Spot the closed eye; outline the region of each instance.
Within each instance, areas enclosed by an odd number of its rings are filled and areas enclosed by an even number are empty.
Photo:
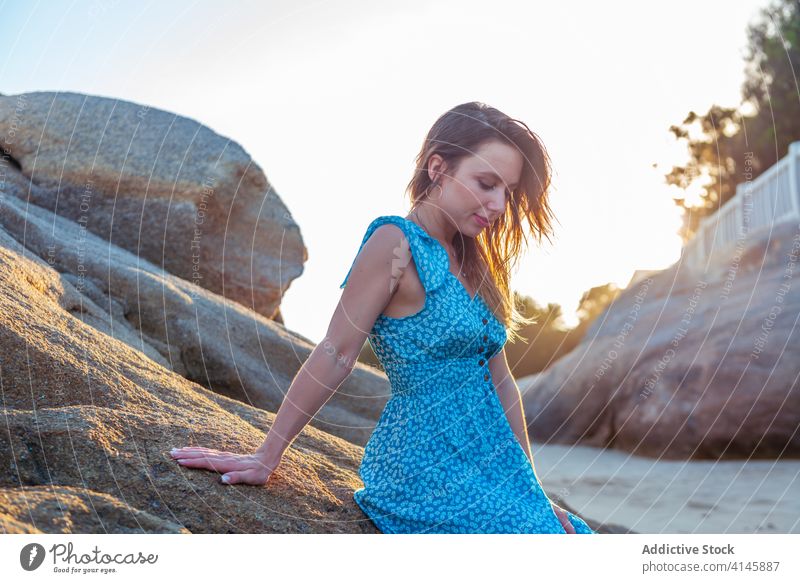
[[[488,185],[484,183],[481,181],[479,181],[479,184],[482,189],[486,191],[490,191],[495,188],[495,185]],[[510,190],[506,188],[505,193],[506,198],[510,198],[512,194]]]

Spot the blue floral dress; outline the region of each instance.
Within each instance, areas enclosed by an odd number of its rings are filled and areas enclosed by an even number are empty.
[[[443,246],[420,226],[402,216],[378,216],[368,227],[358,252],[378,226],[391,223],[403,230],[427,297],[423,309],[413,315],[395,318],[379,314],[368,339],[390,382],[391,394],[365,449],[359,471],[364,486],[354,492],[354,500],[382,533],[561,533],[565,532],[507,419],[491,378],[489,359],[500,352],[507,338],[506,330],[479,295],[473,297],[450,269],[448,255]],[[569,512],[569,518],[578,534],[596,534],[582,519]],[[353,265],[340,287],[345,287]]]

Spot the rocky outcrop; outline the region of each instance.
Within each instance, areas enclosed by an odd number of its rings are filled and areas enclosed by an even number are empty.
[[[737,253],[713,259],[705,273],[691,273],[681,262],[628,288],[591,326],[580,346],[541,373],[519,380],[531,438],[542,442],[579,444],[616,448],[634,453],[675,459],[774,458],[800,455],[800,343],[796,337],[800,315],[800,285],[797,280],[800,256],[800,231],[797,224],[784,223],[762,236],[751,239]]]
[[[286,288],[302,273],[307,254],[298,226],[258,165],[237,143],[192,120],[172,113],[123,100],[65,92],[36,92],[0,97],[0,144],[5,152],[7,165],[16,166],[25,179],[13,192],[19,197],[79,223],[109,244],[122,247],[177,276],[237,302],[269,318],[274,317]]]
[[[148,512],[133,508],[113,496],[83,488],[60,486],[23,486],[18,488],[0,488],[0,530],[5,534],[90,534],[94,533],[119,534],[154,533],[189,534],[189,530],[173,522],[154,516]]]
[[[122,341],[160,365],[216,392],[269,411],[277,411],[293,378],[314,347],[311,341],[287,328],[185,280],[170,274],[129,252],[111,245],[74,222],[12,196],[0,197],[0,232],[5,231],[7,240],[21,254],[38,256],[41,274],[33,277],[43,289],[49,289],[66,312],[101,333]],[[390,393],[386,376],[373,368],[358,364],[355,370],[312,421],[314,426],[358,444],[365,444]],[[13,189],[22,176],[16,173],[16,179],[6,181],[6,190]],[[15,176],[13,169],[7,169],[7,177]],[[9,257],[8,265],[16,262]]]
[[[81,304],[77,290],[49,266],[23,249],[20,244],[0,229],[0,350],[3,355],[2,370],[4,439],[0,440],[0,488],[15,490],[18,502],[25,486],[84,487],[107,496],[103,508],[117,516],[121,500],[129,508],[128,524],[145,511],[150,529],[159,530],[174,528],[170,524],[196,532],[372,532],[376,531],[352,499],[352,491],[361,484],[357,474],[362,448],[310,426],[302,431],[267,484],[263,487],[235,486],[239,490],[248,488],[247,496],[234,495],[232,488],[221,484],[217,473],[179,468],[168,454],[170,447],[197,445],[247,453],[260,445],[275,415],[212,392],[165,368],[139,351],[75,317]],[[4,523],[10,529],[36,528],[46,530],[32,519],[4,510]],[[96,310],[88,299],[83,304],[87,313]]]

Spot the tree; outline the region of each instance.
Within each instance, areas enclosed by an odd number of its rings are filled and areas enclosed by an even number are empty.
[[[613,283],[608,283],[603,285],[594,287],[584,293],[579,302],[579,306],[576,312],[581,324],[587,327],[612,303],[622,291]]]
[[[703,177],[711,179],[703,187],[700,204],[691,205],[682,197],[675,198],[675,203],[684,210],[682,236],[686,242],[693,237],[702,218],[716,212],[724,203],[735,195],[736,185],[744,180],[743,171],[746,154],[752,153],[750,179],[754,179],[786,154],[790,143],[800,139],[800,102],[797,76],[800,71],[800,0],[780,0],[760,12],[760,20],[748,27],[748,46],[745,58],[745,80],[742,86],[742,104],[738,107],[724,107],[714,104],[703,116],[691,111],[680,124],[669,128],[676,138],[687,140],[689,160],[686,166],[673,168],[665,177],[667,183],[685,189]],[[691,137],[692,130],[696,130],[695,137]]]

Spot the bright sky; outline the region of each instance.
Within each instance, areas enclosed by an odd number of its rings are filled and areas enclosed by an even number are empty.
[[[571,325],[579,298],[588,288],[612,281],[624,287],[635,270],[665,268],[680,257],[679,212],[670,198],[679,192],[664,185],[663,174],[685,160],[685,149],[667,131],[691,110],[703,113],[713,102],[730,107],[739,104],[747,26],[767,0],[638,2],[529,2],[453,0],[347,1],[132,2],[94,0],[58,3],[0,2],[0,92],[10,94],[41,90],[82,92],[134,101],[188,116],[239,142],[260,165],[299,224],[309,253],[304,273],[285,293],[282,309],[287,326],[319,343],[341,292],[339,286],[351,264],[369,221],[382,214],[407,214],[404,190],[413,170],[414,157],[432,123],[442,112],[465,101],[480,100],[526,122],[543,140],[555,169],[552,205],[558,220],[554,246],[532,247],[511,279],[513,288],[541,302],[560,302]]]

